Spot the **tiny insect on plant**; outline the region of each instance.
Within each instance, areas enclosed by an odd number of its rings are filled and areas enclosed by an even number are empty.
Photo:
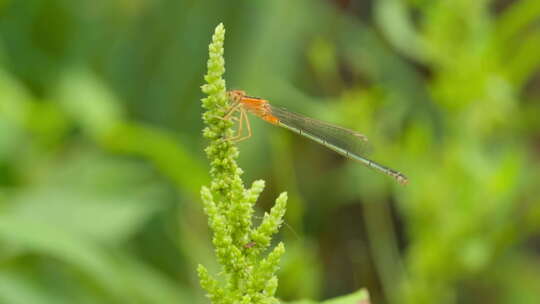
[[[238,126],[236,134],[228,139],[237,142],[250,138],[252,133],[247,113],[248,112],[260,118],[265,121],[292,131],[300,135],[308,138],[348,158],[361,163],[368,167],[376,170],[394,178],[399,183],[404,185],[408,183],[408,178],[400,172],[382,165],[364,157],[361,154],[367,141],[367,137],[361,133],[328,123],[291,112],[285,109],[272,106],[267,100],[255,97],[247,96],[245,92],[240,90],[233,90],[228,92],[228,97],[231,104],[223,119],[238,121]],[[244,124],[246,126],[247,134],[243,135]]]

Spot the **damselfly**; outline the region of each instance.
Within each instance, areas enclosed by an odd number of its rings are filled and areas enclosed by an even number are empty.
[[[270,123],[290,130],[308,138],[346,157],[359,162],[370,168],[377,170],[396,179],[401,184],[407,184],[408,180],[405,175],[397,171],[377,163],[362,156],[361,154],[367,140],[366,136],[354,131],[288,111],[282,108],[272,106],[267,100],[259,98],[247,96],[244,91],[238,90],[228,91],[228,97],[232,103],[230,108],[224,117],[226,119],[231,118],[233,114],[239,113],[239,116],[234,118],[238,120],[238,129],[237,134],[230,139],[236,141],[240,141],[251,137],[251,129],[246,112],[249,112]],[[247,135],[242,135],[244,123],[247,130]]]

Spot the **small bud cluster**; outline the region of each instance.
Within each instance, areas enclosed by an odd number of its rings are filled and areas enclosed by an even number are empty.
[[[206,126],[202,134],[211,141],[205,150],[211,166],[210,173],[212,179],[210,187],[202,187],[201,194],[205,213],[207,214],[209,226],[213,232],[213,243],[218,261],[223,269],[219,281],[211,275],[204,266],[199,265],[198,270],[201,285],[208,292],[208,296],[214,304],[253,303],[278,303],[274,296],[278,283],[276,274],[280,258],[285,251],[283,243],[280,243],[266,254],[271,245],[271,239],[281,225],[286,208],[287,194],[282,192],[273,208],[266,214],[258,227],[253,227],[252,221],[254,205],[264,188],[264,180],[255,181],[250,188],[246,189],[241,178],[242,171],[237,164],[238,150],[228,138],[232,136],[232,122],[222,119],[228,108],[225,82],[222,77],[225,71],[223,55],[223,48],[225,29],[220,23],[215,30],[209,49],[208,71],[205,77],[206,84],[202,85],[202,91],[208,96],[201,101],[205,112],[202,116]]]

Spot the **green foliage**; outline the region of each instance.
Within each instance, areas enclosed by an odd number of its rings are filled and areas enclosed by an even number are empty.
[[[286,207],[287,195],[283,192],[276,200],[276,205],[266,214],[258,228],[252,228],[253,207],[264,187],[264,181],[260,180],[254,182],[250,189],[245,189],[241,177],[242,171],[235,162],[239,152],[230,140],[232,122],[222,119],[228,108],[228,101],[226,95],[225,82],[222,78],[224,71],[223,47],[225,30],[222,24],[216,27],[209,49],[208,71],[205,77],[207,83],[201,88],[208,96],[201,101],[206,111],[202,116],[207,126],[203,135],[211,141],[205,151],[211,163],[210,173],[212,178],[210,188],[203,187],[201,193],[205,212],[208,216],[208,223],[214,234],[213,241],[217,258],[223,269],[224,283],[221,287],[217,280],[212,278],[204,266],[199,265],[198,270],[201,284],[207,291],[212,303],[278,303],[274,296],[278,283],[275,273],[278,269],[278,263],[285,250],[282,241],[264,257],[264,252],[269,248],[272,235],[276,233],[282,222]]]
[[[318,303],[323,304],[368,304],[370,303],[369,299],[369,295],[367,290],[363,289],[348,295],[328,300],[321,302],[317,302],[308,300],[304,300],[300,301],[290,302],[290,304],[314,304]]]
[[[540,160],[539,156],[540,112],[540,29],[540,2],[536,0],[435,1],[415,0],[345,1],[243,1],[232,5],[227,1],[121,1],[0,1],[0,276],[0,303],[208,303],[195,270],[202,263],[217,280],[215,288],[225,288],[227,279],[216,259],[207,220],[200,206],[201,185],[206,185],[216,206],[225,201],[212,188],[203,151],[207,139],[201,136],[200,84],[208,54],[208,33],[223,19],[230,34],[227,40],[227,85],[306,115],[355,129],[367,135],[372,146],[370,158],[402,171],[411,181],[405,188],[294,134],[251,118],[253,137],[236,145],[242,152],[235,160],[244,171],[244,180],[265,179],[265,190],[253,206],[259,183],[242,192],[233,179],[225,185],[246,198],[234,208],[235,240],[245,237],[248,244],[270,242],[269,234],[246,233],[248,204],[254,207],[253,218],[261,218],[282,189],[288,189],[286,228],[279,231],[288,252],[281,257],[277,298],[286,302],[309,298],[320,302],[367,287],[372,303],[538,303],[540,282],[537,242],[540,232]],[[232,123],[207,117],[225,131]],[[218,94],[220,116],[227,102],[223,93]],[[219,167],[230,174],[234,169],[228,162]],[[259,250],[258,257],[270,251]]]

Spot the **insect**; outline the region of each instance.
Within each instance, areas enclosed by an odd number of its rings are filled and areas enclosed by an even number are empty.
[[[267,100],[255,97],[247,96],[245,92],[240,90],[233,90],[228,92],[228,97],[231,102],[231,106],[223,118],[238,120],[238,129],[237,134],[229,139],[235,141],[240,141],[249,138],[252,134],[247,112],[252,114],[271,124],[285,128],[310,139],[348,158],[361,163],[368,167],[392,177],[401,184],[408,184],[408,179],[404,174],[375,162],[364,157],[361,154],[367,140],[367,137],[360,133],[338,126],[291,112],[285,109],[273,106]],[[247,135],[242,135],[244,124],[247,130]],[[239,113],[239,116],[233,117],[234,113]]]
[[[253,248],[256,244],[255,242],[249,242],[245,244],[244,247],[244,248],[249,249],[249,248]]]

